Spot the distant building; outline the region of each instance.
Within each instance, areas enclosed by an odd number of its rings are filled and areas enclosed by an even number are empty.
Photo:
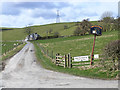
[[[118,3],[118,17],[120,17],[120,0]]]
[[[28,35],[25,40],[25,41],[32,40],[38,40],[40,37],[41,36],[36,33],[31,33],[33,34]]]

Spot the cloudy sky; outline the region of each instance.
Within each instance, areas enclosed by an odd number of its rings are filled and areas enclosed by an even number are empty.
[[[0,27],[24,27],[30,24],[31,25],[40,25],[54,23],[56,22],[56,14],[57,10],[59,10],[60,16],[60,22],[66,22],[81,21],[88,18],[91,20],[89,21],[95,20],[99,20],[103,12],[108,11],[112,12],[114,17],[117,17],[118,15],[118,1],[113,2],[113,0],[108,2],[100,1],[99,0],[97,1],[91,2],[87,0],[87,1],[84,2],[80,1],[74,2],[76,1],[69,2],[71,1],[57,2],[52,1],[46,2],[41,2],[43,1],[35,2],[16,2],[18,1],[12,2],[2,2],[0,5],[2,8],[0,12],[0,19],[1,23]]]

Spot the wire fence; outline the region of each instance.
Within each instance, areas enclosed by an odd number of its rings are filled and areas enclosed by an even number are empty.
[[[45,48],[41,45],[38,43],[37,44],[44,54],[53,60],[54,58],[55,60],[55,54],[53,50],[49,50]]]

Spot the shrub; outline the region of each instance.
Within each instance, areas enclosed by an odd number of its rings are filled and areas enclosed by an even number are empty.
[[[66,25],[64,25],[64,29],[68,29],[68,26]]]
[[[112,63],[113,64],[109,66],[112,67],[113,70],[115,70],[119,69],[120,71],[120,64],[119,66],[120,62],[120,40],[115,40],[117,41],[113,41],[107,44],[104,49],[104,55],[105,59],[102,60],[110,59],[110,60]]]
[[[77,27],[74,32],[75,37],[76,36],[79,36],[81,32],[80,29],[81,31],[80,27]]]
[[[54,37],[56,38],[60,36],[59,32],[54,32]]]
[[[49,32],[50,35],[52,33],[53,29],[49,29],[48,33]]]
[[[82,35],[84,35],[88,32],[90,35],[90,29],[92,24],[88,21],[88,19],[85,20],[85,18],[81,23],[80,25],[82,30]]]

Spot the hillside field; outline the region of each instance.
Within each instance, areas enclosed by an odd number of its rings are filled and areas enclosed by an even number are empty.
[[[67,23],[56,23],[44,25],[35,26],[31,26],[31,28],[33,31],[33,33],[37,33],[41,36],[48,36],[46,35],[50,36],[54,35],[55,32],[59,32],[60,36],[66,36],[73,35],[73,33],[77,26],[77,24],[76,26],[77,22],[71,22]],[[2,40],[4,41],[8,40],[6,41],[17,40],[21,40],[26,39],[24,38],[28,35],[24,33],[25,31],[25,27],[23,28],[8,28],[2,31]],[[95,21],[91,21],[92,25],[96,25],[94,24],[98,25],[102,25],[102,23],[100,22]],[[51,28],[52,32],[47,34],[47,33]],[[64,25],[65,25],[69,28],[65,29],[64,29]]]
[[[2,47],[2,50],[0,51],[0,53],[5,54],[7,52],[18,46],[18,45],[22,44],[22,42],[0,42],[0,47]],[[2,51],[2,52],[1,52]]]
[[[94,67],[96,65],[97,65],[99,66],[100,62],[100,59],[96,60],[94,60],[95,64],[93,67],[95,68],[89,68],[90,66],[90,64],[85,66],[86,68],[88,65],[88,68],[84,70],[84,65],[81,66],[81,65],[76,66],[76,68],[65,68],[58,66],[51,62],[51,59],[42,52],[42,48],[47,52],[48,50],[48,55],[50,56],[52,51],[53,51],[54,57],[55,60],[55,55],[56,53],[60,53],[62,55],[70,53],[72,57],[77,56],[91,55],[89,54],[92,52],[93,38],[95,36],[91,35],[87,35],[85,36],[77,36],[62,38],[51,39],[43,40],[32,41],[35,47],[36,53],[37,58],[40,63],[44,68],[52,70],[57,71],[74,75],[86,77],[92,78],[107,79],[117,79],[118,71],[113,71],[107,70],[104,68],[100,66],[100,67]],[[110,42],[116,40],[118,40],[118,31],[113,31],[109,32],[105,32],[101,35],[103,36],[97,36],[95,45],[95,49],[94,54],[103,54],[103,50],[105,46],[106,45]],[[106,63],[104,64],[111,64],[110,62],[108,63],[106,59]]]
[[[35,42],[38,42],[45,50],[49,50],[49,52],[53,51],[55,56],[56,53],[59,53],[63,55],[66,54],[71,53],[71,56],[75,57],[74,56],[90,55],[91,51],[92,53],[93,41],[94,35],[86,35],[84,36],[76,36],[63,38],[59,38],[46,40],[39,40]],[[96,37],[95,46],[94,54],[102,54],[103,51],[102,50],[104,49],[105,45],[106,45],[110,42],[114,40],[118,40],[118,31],[112,31],[110,32],[104,32],[102,36],[98,36]]]

